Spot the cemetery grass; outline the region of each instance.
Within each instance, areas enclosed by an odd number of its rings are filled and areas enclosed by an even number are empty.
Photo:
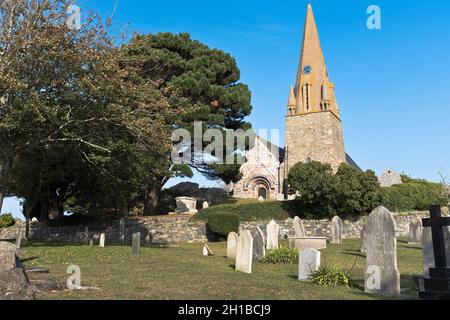
[[[64,284],[68,276],[65,271],[69,265],[78,265],[81,269],[81,281],[83,286],[95,286],[100,290],[78,291],[55,291],[38,294],[37,299],[151,299],[164,300],[171,299],[246,300],[253,299],[284,300],[387,299],[387,298],[364,293],[363,284],[363,272],[365,265],[365,256],[359,252],[359,240],[344,240],[343,245],[329,245],[328,249],[322,251],[322,264],[340,265],[352,270],[355,286],[351,288],[339,287],[323,287],[315,284],[297,281],[297,265],[275,265],[255,263],[253,267],[253,274],[249,275],[234,271],[234,261],[226,259],[226,242],[209,244],[215,255],[211,257],[205,257],[201,255],[202,244],[185,244],[163,247],[142,247],[141,256],[132,256],[131,246],[108,246],[104,248],[53,243],[25,243],[22,252],[22,260],[26,267],[44,267],[50,269],[50,277]],[[412,276],[421,274],[421,253],[420,246],[408,245],[406,241],[398,240],[398,262],[401,275],[402,289],[407,289],[402,294],[402,299],[416,299],[417,293]],[[286,242],[281,243],[286,246]]]

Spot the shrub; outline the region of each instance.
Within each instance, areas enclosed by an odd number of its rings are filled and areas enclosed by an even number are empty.
[[[0,228],[6,228],[11,226],[14,225],[15,221],[11,214],[2,214],[4,215],[0,215]]]
[[[281,248],[268,251],[264,260],[265,263],[276,264],[292,264],[297,263],[299,258],[299,254],[297,250],[296,250],[283,247]]]
[[[215,213],[208,215],[206,221],[206,225],[209,231],[218,236],[223,237],[227,237],[230,232],[238,232],[239,228],[240,220],[238,214],[228,213]]]
[[[411,181],[400,185],[396,185],[381,189],[381,196],[383,205],[392,211],[424,210],[428,210],[430,205],[439,205],[443,206],[448,203],[448,199],[443,190],[442,185],[419,180],[411,180]]]
[[[336,266],[325,266],[320,267],[311,277],[312,282],[318,284],[328,287],[329,286],[341,286],[350,287],[352,283],[350,270],[349,272],[340,267]]]

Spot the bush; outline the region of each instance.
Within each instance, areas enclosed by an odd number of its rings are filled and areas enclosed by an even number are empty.
[[[419,180],[410,180],[410,182],[385,188],[382,188],[381,193],[382,202],[385,207],[392,211],[424,210],[428,210],[430,205],[438,205],[445,206],[448,202],[448,198],[443,191],[442,185]]]
[[[362,214],[369,212],[379,205],[381,201],[379,181],[374,172],[369,170],[365,172],[360,171],[345,163],[341,164],[336,174],[334,174],[330,165],[314,161],[307,163],[298,163],[289,171],[289,188],[291,194],[299,192],[300,196],[298,199],[299,205],[308,217],[318,218],[330,218],[337,214],[357,217]]]
[[[351,273],[338,266],[325,266],[320,267],[311,277],[312,282],[318,284],[328,287],[329,286],[341,286],[350,287],[352,283],[351,277]]]
[[[231,213],[216,213],[208,215],[206,220],[206,224],[208,231],[223,238],[226,238],[230,232],[238,232],[239,228],[240,220],[238,215]]]
[[[299,254],[297,250],[286,248],[281,248],[268,251],[264,260],[265,263],[276,264],[293,264],[297,263],[299,258]]]
[[[15,224],[15,221],[11,214],[2,214],[4,215],[0,215],[0,228],[6,228],[11,226]]]

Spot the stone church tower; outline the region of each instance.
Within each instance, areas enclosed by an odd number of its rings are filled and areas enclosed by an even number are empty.
[[[308,5],[301,54],[295,87],[291,86],[290,90],[286,120],[285,141],[286,151],[285,164],[285,177],[294,164],[299,162],[316,161],[330,164],[335,172],[341,163],[347,162],[343,139],[342,126],[334,90],[334,84],[330,82],[311,5]]]

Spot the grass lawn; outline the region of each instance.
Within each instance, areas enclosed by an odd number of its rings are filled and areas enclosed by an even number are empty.
[[[322,263],[346,266],[349,270],[356,261],[352,273],[357,283],[357,288],[327,288],[306,282],[297,281],[297,265],[274,265],[255,263],[253,267],[253,274],[247,275],[234,270],[234,262],[226,259],[226,243],[214,243],[208,244],[216,256],[204,258],[201,254],[202,244],[183,244],[166,247],[142,247],[141,256],[132,256],[131,247],[121,246],[112,246],[104,248],[85,246],[73,246],[51,243],[24,243],[22,259],[26,266],[36,266],[48,268],[54,278],[65,283],[68,276],[66,272],[67,266],[74,264],[81,268],[81,281],[83,286],[96,286],[101,290],[79,291],[57,291],[39,294],[38,299],[216,299],[220,300],[233,299],[297,299],[382,299],[381,297],[365,294],[363,288],[363,272],[365,265],[365,257],[359,251],[359,240],[346,240],[343,245],[329,245],[328,249],[322,251]],[[411,276],[421,274],[421,246],[412,246],[401,240],[398,244],[398,257],[402,288],[407,290],[403,294],[404,299],[417,298],[417,293]]]

